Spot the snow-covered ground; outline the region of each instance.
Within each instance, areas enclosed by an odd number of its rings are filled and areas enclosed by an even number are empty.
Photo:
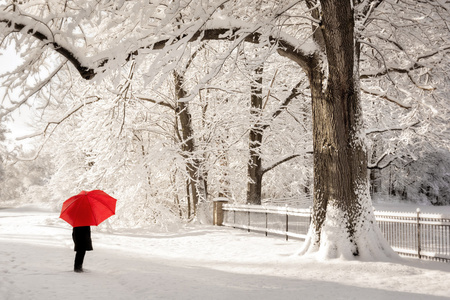
[[[182,299],[399,299],[450,299],[450,264],[409,259],[401,259],[392,262],[330,261],[319,261],[295,255],[302,243],[298,241],[285,241],[281,238],[267,237],[234,229],[220,227],[193,225],[171,233],[158,233],[141,230],[113,230],[109,232],[106,227],[92,229],[94,250],[86,254],[84,266],[88,273],[74,273],[72,269],[74,256],[70,225],[59,219],[57,213],[33,207],[16,208],[0,209],[0,299]]]
[[[377,199],[373,202],[374,208],[378,211],[386,211],[409,212],[416,212],[418,208],[421,213],[425,213],[438,214],[444,215],[446,217],[450,217],[450,206],[437,206],[420,204],[389,198],[391,199],[386,198],[382,199]]]

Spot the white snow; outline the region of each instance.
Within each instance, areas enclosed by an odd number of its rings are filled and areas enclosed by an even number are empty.
[[[387,262],[372,261],[316,260],[296,255],[302,243],[298,241],[285,241],[281,238],[269,237],[236,229],[199,225],[190,225],[175,232],[157,233],[144,230],[109,229],[106,225],[92,230],[94,250],[86,254],[84,267],[88,272],[75,274],[72,270],[74,256],[70,225],[59,219],[57,213],[35,207],[27,207],[0,209],[0,299],[197,299],[407,299],[450,299],[450,264],[409,259]]]

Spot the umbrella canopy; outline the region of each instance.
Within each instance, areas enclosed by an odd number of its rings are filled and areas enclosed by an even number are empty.
[[[65,201],[63,204],[60,217],[74,227],[87,226],[96,226],[111,216],[115,214],[116,202],[118,201],[101,190],[94,190],[89,192],[83,191]]]

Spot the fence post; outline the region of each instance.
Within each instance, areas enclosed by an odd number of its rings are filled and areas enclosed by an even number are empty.
[[[417,240],[418,244],[417,248],[418,254],[418,258],[421,259],[421,239],[420,216],[420,208],[417,208]]]
[[[223,204],[228,202],[228,199],[224,197],[218,197],[213,200],[213,225],[222,226],[223,224],[224,219]]]
[[[248,206],[249,205],[247,202],[247,206],[248,218],[248,232],[250,232],[250,224],[251,226],[250,217],[250,210]]]
[[[268,236],[268,216],[267,209],[265,206],[265,236]]]
[[[309,206],[309,213],[310,211],[309,218],[309,222],[308,226],[311,226],[312,219],[312,215],[313,211],[312,206]]]
[[[288,212],[288,208],[286,203],[285,207],[286,211],[286,241],[288,241],[288,233],[289,227],[288,222],[289,224]]]

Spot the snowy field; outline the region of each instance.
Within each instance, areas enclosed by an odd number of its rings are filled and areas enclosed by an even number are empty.
[[[84,265],[87,273],[76,273],[72,272],[74,256],[70,225],[59,219],[57,213],[31,207],[0,209],[0,299],[167,299],[347,299],[450,299],[450,264],[404,259],[392,262],[330,261],[316,261],[310,258],[301,258],[295,254],[302,244],[298,241],[285,241],[281,238],[268,237],[234,229],[209,226],[191,226],[172,233],[157,233],[141,230],[129,231],[92,228],[94,251],[87,253]]]

